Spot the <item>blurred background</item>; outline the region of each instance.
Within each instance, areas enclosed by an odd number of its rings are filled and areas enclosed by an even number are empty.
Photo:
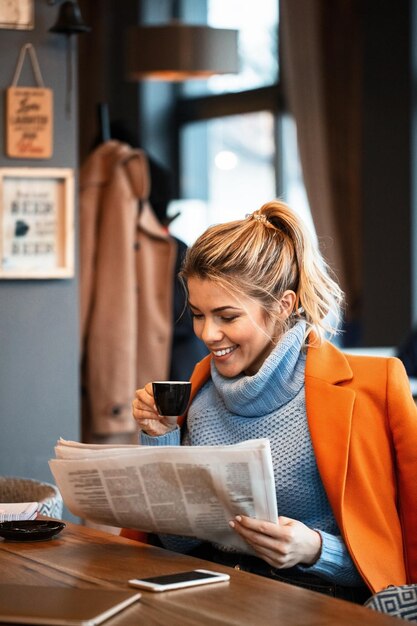
[[[0,167],[72,167],[78,184],[80,169],[99,144],[114,139],[144,150],[169,183],[159,186],[155,178],[150,202],[161,203],[171,235],[188,245],[210,224],[243,217],[270,199],[281,197],[303,216],[346,293],[347,303],[339,344],[346,349],[382,349],[394,352],[408,337],[417,322],[416,131],[416,84],[417,3],[413,0],[280,0],[78,0],[82,29],[53,31],[64,3],[57,0],[35,0],[33,29],[0,28],[1,87],[4,91],[11,85],[20,49],[27,42],[34,44],[46,86],[54,91],[53,156],[46,161],[11,159],[1,150]],[[75,274],[67,280],[0,280],[0,411],[4,425],[1,437],[0,473],[51,479],[46,461],[58,436],[74,440],[81,437],[79,276],[79,217],[77,192],[75,196]],[[188,76],[175,80],[133,74],[127,50],[132,26],[140,27],[174,23],[237,30],[238,71],[190,80]],[[142,70],[165,44],[155,35],[152,53],[138,40],[134,50]],[[29,62],[22,68],[20,85],[35,84]],[[6,115],[3,101],[0,114]]]

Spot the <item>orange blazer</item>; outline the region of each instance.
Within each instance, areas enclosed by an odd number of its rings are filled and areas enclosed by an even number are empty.
[[[305,388],[307,417],[319,472],[336,520],[352,559],[370,589],[375,592],[390,584],[417,583],[417,408],[412,397],[408,379],[401,361],[395,358],[367,357],[344,354],[329,342],[324,342],[320,347],[308,346],[305,377]],[[197,364],[192,377],[192,399],[210,375],[210,355]]]

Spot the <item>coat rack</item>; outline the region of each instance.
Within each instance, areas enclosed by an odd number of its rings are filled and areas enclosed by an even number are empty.
[[[109,141],[111,138],[110,123],[109,112],[109,108],[107,103],[98,103],[97,108],[100,141],[103,142]]]

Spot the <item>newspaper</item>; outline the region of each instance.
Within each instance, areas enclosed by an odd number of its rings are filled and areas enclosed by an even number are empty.
[[[250,553],[250,547],[229,527],[228,523],[237,513],[268,521],[277,522],[277,510],[275,486],[269,439],[249,440],[235,445],[219,446],[176,446],[106,445],[83,444],[60,439],[55,448],[55,459],[50,460],[49,465],[67,508],[75,515],[96,523],[158,533],[195,537]]]

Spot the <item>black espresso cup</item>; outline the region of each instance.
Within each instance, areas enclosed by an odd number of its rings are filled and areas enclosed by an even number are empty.
[[[153,389],[153,393],[156,407],[159,415],[166,417],[176,417],[181,415],[186,411],[190,397],[191,389],[191,383],[184,381],[156,381],[152,383]]]

